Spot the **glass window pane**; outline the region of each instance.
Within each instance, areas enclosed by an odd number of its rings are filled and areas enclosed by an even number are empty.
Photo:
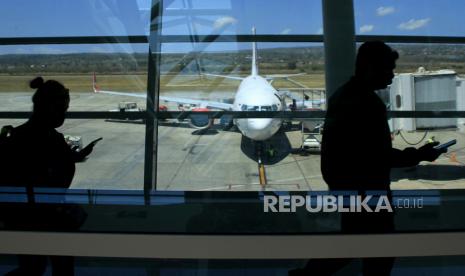
[[[354,3],[356,27],[356,33],[362,35],[402,35],[411,36],[415,35],[424,36],[465,36],[464,20],[462,11],[465,9],[465,2],[452,0],[437,1],[433,0],[409,1],[375,0],[355,0]]]
[[[248,97],[252,101],[237,106],[237,111],[268,111],[291,110],[292,98],[296,100],[296,111],[311,108],[324,110],[324,61],[323,48],[320,43],[257,43],[258,51],[258,71],[262,82],[257,86],[250,84],[250,91],[243,87],[249,86],[243,79],[251,74],[251,43],[181,43],[177,44],[165,43],[162,48],[160,100],[162,104],[166,104],[169,111],[178,110],[178,103],[172,101],[191,99],[200,101],[194,109],[208,103],[213,106],[210,110],[222,110],[221,106],[214,108],[215,104],[235,104],[240,90],[246,89]],[[160,122],[158,130],[157,189],[164,190],[261,190],[257,166],[256,142],[245,136],[246,130],[240,130],[232,118],[217,119],[209,123],[196,117],[181,121],[170,119]],[[298,150],[302,145],[302,141],[308,138],[308,133],[302,134],[299,121],[285,122],[277,118],[274,123],[286,125],[280,132],[263,142],[263,152],[269,189],[292,190],[326,189],[319,168],[319,155],[315,154],[305,158],[298,154]],[[312,131],[321,119],[316,121],[306,121],[306,132]],[[262,85],[275,91],[265,96],[260,96]],[[265,121],[255,121],[258,125]]]
[[[192,1],[176,0],[174,1],[164,1],[163,34],[168,35],[230,34],[247,35],[251,34],[251,28],[255,25],[257,34],[322,34],[322,28],[321,1],[315,0],[310,1],[304,0],[299,0],[293,1],[292,5],[288,5],[283,10],[282,1],[259,0],[253,1],[240,0],[204,1]]]
[[[0,5],[0,16],[2,25],[6,27],[0,29],[0,37],[49,37],[72,36],[123,36],[144,35],[148,34],[149,16],[149,0],[131,1],[118,1],[104,0],[94,1],[90,0],[72,1],[46,0],[39,1],[19,0],[17,1],[3,1]]]
[[[77,189],[107,189],[126,190],[143,189],[144,150],[145,128],[144,124],[125,121],[109,121],[102,119],[67,119],[63,125],[56,130],[62,133],[70,146],[79,146],[81,149],[97,138],[101,137],[104,138],[95,145],[93,151],[84,162],[76,163],[76,169],[72,183],[70,187]],[[28,120],[25,119],[0,119],[0,126],[8,125],[19,126]],[[31,137],[31,143],[34,143],[34,137]]]
[[[0,46],[0,95],[3,99],[0,103],[0,111],[31,111],[31,97],[35,90],[29,88],[29,82],[37,76],[43,76],[45,80],[53,79],[63,83],[65,87],[70,89],[71,96],[70,111],[100,111],[119,110],[120,102],[136,102],[138,108],[145,109],[146,103],[145,97],[147,84],[148,53],[148,44],[107,44],[85,45],[34,45]],[[110,95],[102,93],[93,93],[97,91],[113,91],[127,93],[129,95]],[[94,86],[94,73],[96,77]]]
[[[429,127],[425,130],[425,124],[450,122],[452,119],[456,123],[457,119],[436,118],[432,119],[426,118],[406,118],[405,121],[416,125],[419,129],[415,131],[409,131],[401,130],[393,136],[393,147],[400,149],[414,146],[419,147],[431,141],[438,141],[442,144],[455,139],[458,143],[448,148],[448,153],[443,154],[434,162],[421,162],[417,167],[403,168],[394,168],[391,172],[391,188],[395,190],[436,189],[463,189],[465,182],[464,180],[463,165],[465,161],[465,151],[463,150],[465,142],[462,129],[463,129],[463,123],[460,129],[452,128],[435,128]],[[457,120],[463,121],[462,118]]]
[[[395,76],[389,89],[384,92],[385,103],[390,106],[390,110],[397,111],[450,111],[465,110],[463,99],[464,89],[464,77],[465,69],[464,64],[465,56],[463,55],[464,45],[456,44],[430,44],[422,43],[409,44],[391,43],[390,46],[399,53],[399,58],[396,63]],[[442,122],[448,126],[454,126],[456,121],[455,117],[448,119],[417,119],[420,121],[431,121]],[[416,120],[411,118],[407,119],[399,119],[394,120]]]
[[[389,45],[399,53],[399,58],[396,63],[397,65],[395,72],[398,73],[430,73],[441,70],[452,70],[460,76],[465,75],[465,45],[459,44],[438,44],[416,43],[414,44],[391,44]]]

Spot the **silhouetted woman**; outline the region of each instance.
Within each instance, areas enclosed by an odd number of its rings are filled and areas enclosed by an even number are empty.
[[[49,80],[44,82],[43,78],[39,77],[30,82],[30,88],[37,89],[32,98],[33,104],[33,114],[27,122],[15,128],[11,131],[9,140],[12,162],[8,165],[11,169],[10,178],[11,176],[10,186],[57,187],[64,188],[68,188],[72,181],[75,170],[75,163],[84,160],[87,155],[92,151],[92,146],[87,147],[78,152],[70,148],[66,142],[63,135],[55,130],[64,123],[65,118],[65,114],[69,106],[70,101],[69,90],[60,83],[54,80]]]
[[[45,81],[40,76],[30,82],[30,87],[37,90],[32,97],[33,107],[33,113],[27,122],[15,128],[9,129],[8,137],[5,139],[7,146],[2,148],[6,153],[8,162],[3,161],[7,171],[3,176],[2,185],[27,187],[29,202],[34,202],[33,187],[45,187],[68,188],[71,184],[75,171],[75,163],[83,160],[92,151],[93,143],[80,151],[76,151],[67,144],[62,134],[55,129],[64,123],[66,112],[69,106],[70,100],[69,90],[60,83],[54,80]],[[12,217],[6,220],[6,224],[14,228],[40,230],[69,230],[77,227],[77,223],[71,226],[70,220],[75,219],[62,214],[56,210],[40,204],[33,204],[23,210],[12,210]],[[19,256],[19,267],[5,275],[41,275],[45,272],[47,261],[47,256]],[[51,257],[53,275],[74,275],[74,270],[72,257]]]

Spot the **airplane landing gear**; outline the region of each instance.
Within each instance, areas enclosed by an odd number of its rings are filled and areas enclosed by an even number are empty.
[[[258,172],[260,184],[261,185],[263,189],[267,183],[266,173],[262,158],[263,150],[264,147],[262,142],[258,142],[255,144],[256,148],[257,158]]]

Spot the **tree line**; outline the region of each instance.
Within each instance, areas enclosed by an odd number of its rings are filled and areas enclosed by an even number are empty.
[[[0,74],[7,75],[56,74],[88,74],[94,72],[101,74],[146,74],[148,66],[148,53],[134,53],[130,54],[124,53],[76,53],[74,54],[14,54],[0,55]],[[162,74],[199,74],[199,72],[236,74],[246,74],[250,73],[251,55],[250,50],[242,50],[234,52],[201,52],[179,53],[167,53],[161,55],[160,69]],[[410,72],[421,66],[429,70],[452,69],[461,74],[465,74],[465,46],[459,45],[391,45],[400,52],[400,58],[398,62],[398,71],[405,72]],[[313,47],[287,48],[259,49],[259,62],[260,72],[264,74],[289,73],[324,73],[324,49],[321,45]]]

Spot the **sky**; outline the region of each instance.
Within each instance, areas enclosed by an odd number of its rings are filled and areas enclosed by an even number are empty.
[[[403,35],[445,36],[465,36],[465,19],[463,15],[465,10],[465,1],[457,0],[354,0],[354,6],[356,26],[356,31],[358,34]]]
[[[0,37],[103,36],[148,35],[151,0],[16,0],[0,2]],[[252,26],[256,27],[258,34],[322,34],[322,13],[321,0],[164,0],[163,5],[163,35],[214,34],[250,34]],[[375,35],[420,35],[443,36],[465,36],[465,1],[450,0],[354,0],[356,34]],[[83,52],[120,52],[147,51],[147,45],[41,45],[29,46],[0,46],[0,54],[11,53],[56,53]],[[200,48],[206,51],[215,51],[241,49],[248,46],[236,43],[211,43]],[[163,52],[180,52],[193,50],[190,43],[164,45]],[[208,15],[200,15],[192,13],[180,14],[187,9],[200,9],[207,11]],[[261,43],[264,48],[272,45]]]

